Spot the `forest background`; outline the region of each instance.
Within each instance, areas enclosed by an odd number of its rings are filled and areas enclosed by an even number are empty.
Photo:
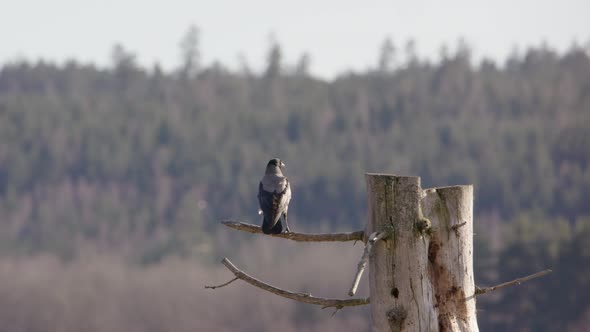
[[[219,220],[231,218],[258,224],[256,192],[267,160],[280,156],[294,188],[289,220],[293,230],[306,232],[362,230],[366,221],[365,172],[379,172],[421,176],[423,188],[470,183],[475,185],[475,273],[477,285],[486,286],[549,268],[555,271],[548,277],[478,298],[478,319],[481,331],[587,331],[590,327],[590,47],[575,45],[561,54],[546,44],[513,53],[503,64],[490,60],[473,61],[468,42],[460,41],[451,47],[443,46],[436,61],[419,57],[414,40],[396,44],[387,37],[376,53],[375,65],[366,71],[344,72],[330,80],[314,77],[309,71],[313,55],[303,53],[297,63],[284,63],[279,41],[270,42],[264,71],[254,71],[243,61],[241,70],[230,70],[221,63],[202,65],[198,29],[191,27],[181,41],[182,67],[166,72],[157,64],[147,69],[136,62],[137,55],[120,44],[113,46],[111,66],[103,68],[73,60],[63,64],[23,59],[0,64],[0,326],[0,331],[261,331],[270,330],[295,331],[368,330],[367,309],[347,309],[330,318],[330,312],[280,299],[239,283],[212,292],[202,287],[232,278],[218,263],[225,254],[250,273],[281,287],[322,296],[344,297],[363,248],[349,244],[300,244],[236,232],[220,227]]]

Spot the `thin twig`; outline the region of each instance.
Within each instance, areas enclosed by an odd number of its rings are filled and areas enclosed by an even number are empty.
[[[223,287],[233,282],[238,279],[237,277],[223,284],[214,286],[207,286],[206,284],[205,288],[208,289],[214,289]]]
[[[337,307],[332,314],[331,317],[334,317],[336,313],[340,310],[342,309]]]
[[[385,231],[380,232],[373,232],[369,237],[367,242],[361,259],[358,264],[357,268],[357,272],[353,281],[352,286],[348,294],[351,296],[354,296],[356,292],[362,275],[365,269],[370,256],[371,251],[375,242],[382,240],[388,237],[389,233]]]
[[[359,283],[369,258],[369,256],[372,246],[372,242],[368,241],[365,246],[365,248],[362,256],[361,259],[358,264],[357,268],[357,272],[354,277],[352,286],[349,292],[349,296],[354,296],[356,292]],[[377,233],[373,233],[369,238],[373,238],[376,234]]]
[[[466,225],[467,223],[468,222],[463,222],[459,224],[457,224],[452,226],[451,228],[456,231],[459,228]]]
[[[476,287],[475,293],[474,293],[473,297],[485,294],[499,289],[504,288],[509,286],[518,285],[524,282],[540,277],[544,276],[552,272],[551,268],[546,270],[542,271],[523,277],[515,279],[511,281],[505,282],[494,286],[482,288]]]
[[[349,306],[356,306],[369,304],[369,298],[344,299],[335,299],[315,297],[308,293],[295,293],[275,287],[250,276],[236,267],[225,257],[222,262],[236,277],[254,286],[286,298],[305,303],[319,305],[323,306],[324,308],[331,307],[339,309]]]
[[[294,241],[307,242],[313,242],[356,241],[363,241],[364,231],[357,231],[355,232],[339,233],[307,234],[303,233],[289,232],[278,234],[267,234],[271,236],[289,239]],[[234,221],[229,220],[220,222],[226,226],[234,229],[256,234],[264,234],[260,226]]]

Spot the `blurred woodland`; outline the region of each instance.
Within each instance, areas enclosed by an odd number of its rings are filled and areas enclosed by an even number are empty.
[[[308,73],[313,59],[305,53],[297,64],[283,63],[281,45],[275,42],[269,46],[266,69],[254,72],[244,60],[242,69],[233,72],[220,63],[202,66],[197,29],[190,29],[179,47],[183,66],[171,72],[139,66],[134,53],[117,44],[112,51],[112,66],[106,69],[73,61],[63,64],[21,60],[0,65],[0,323],[0,331],[273,331],[368,330],[367,309],[344,309],[330,319],[330,312],[280,299],[238,282],[217,291],[203,290],[204,284],[216,284],[234,277],[217,263],[226,254],[248,273],[285,288],[344,298],[363,248],[350,245],[302,245],[222,229],[218,221],[229,218],[258,224],[256,190],[268,159],[280,156],[293,186],[289,223],[297,231],[361,230],[366,222],[365,171],[421,176],[423,188],[472,183],[475,187],[475,283],[484,287],[551,267],[552,275],[478,298],[478,318],[481,331],[589,331],[590,319],[590,51],[576,45],[561,55],[545,45],[514,53],[502,64],[486,59],[476,64],[466,43],[443,49],[437,62],[419,58],[414,41],[399,46],[387,39],[376,53],[375,67],[362,72],[347,72],[328,82]]]

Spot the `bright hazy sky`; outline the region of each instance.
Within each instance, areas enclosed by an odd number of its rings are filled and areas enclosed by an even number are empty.
[[[127,50],[137,53],[139,62],[150,67],[157,61],[166,69],[172,69],[179,65],[179,41],[190,24],[196,24],[201,30],[201,48],[205,65],[217,60],[233,69],[238,68],[240,53],[254,70],[262,70],[269,43],[269,37],[272,32],[281,45],[286,63],[295,63],[303,51],[311,54],[311,73],[328,78],[347,70],[364,70],[376,64],[379,46],[388,35],[397,45],[402,48],[408,38],[416,39],[418,52],[421,56],[436,59],[441,45],[446,42],[452,50],[461,36],[471,45],[476,59],[486,56],[502,62],[515,46],[522,50],[531,45],[539,45],[544,41],[561,52],[577,41],[581,46],[590,43],[590,0],[491,0],[487,1],[465,0],[428,1],[424,0],[389,1],[367,0],[301,0],[295,1],[263,0],[234,1],[220,0],[201,1],[197,0],[104,0],[100,1],[70,0],[0,0],[0,64],[22,58],[33,60],[40,58],[60,63],[69,58],[105,66],[110,65],[110,51],[115,43],[120,42]]]

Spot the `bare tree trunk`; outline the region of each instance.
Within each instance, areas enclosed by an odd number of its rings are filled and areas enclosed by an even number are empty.
[[[433,304],[433,291],[428,275],[428,238],[417,232],[416,225],[421,220],[420,203],[422,190],[419,177],[403,177],[373,174],[366,174],[369,218],[365,234],[390,229],[394,232],[387,240],[376,243],[369,265],[369,283],[371,298],[372,331],[430,331],[437,330],[437,319]]]
[[[472,186],[463,186],[428,190],[426,194],[420,187],[420,177],[405,177],[376,174],[366,174],[368,196],[369,218],[365,235],[386,231],[392,233],[386,240],[375,243],[369,262],[369,282],[371,297],[372,331],[477,331],[474,299],[467,301],[465,297],[474,294],[472,264]],[[424,199],[426,218],[422,214],[421,204]]]
[[[429,261],[430,277],[433,284],[438,315],[438,323],[441,331],[478,331],[476,316],[474,275],[473,274],[473,186],[467,185],[440,188],[428,189],[422,203],[424,215],[431,221],[432,225],[428,257]]]

